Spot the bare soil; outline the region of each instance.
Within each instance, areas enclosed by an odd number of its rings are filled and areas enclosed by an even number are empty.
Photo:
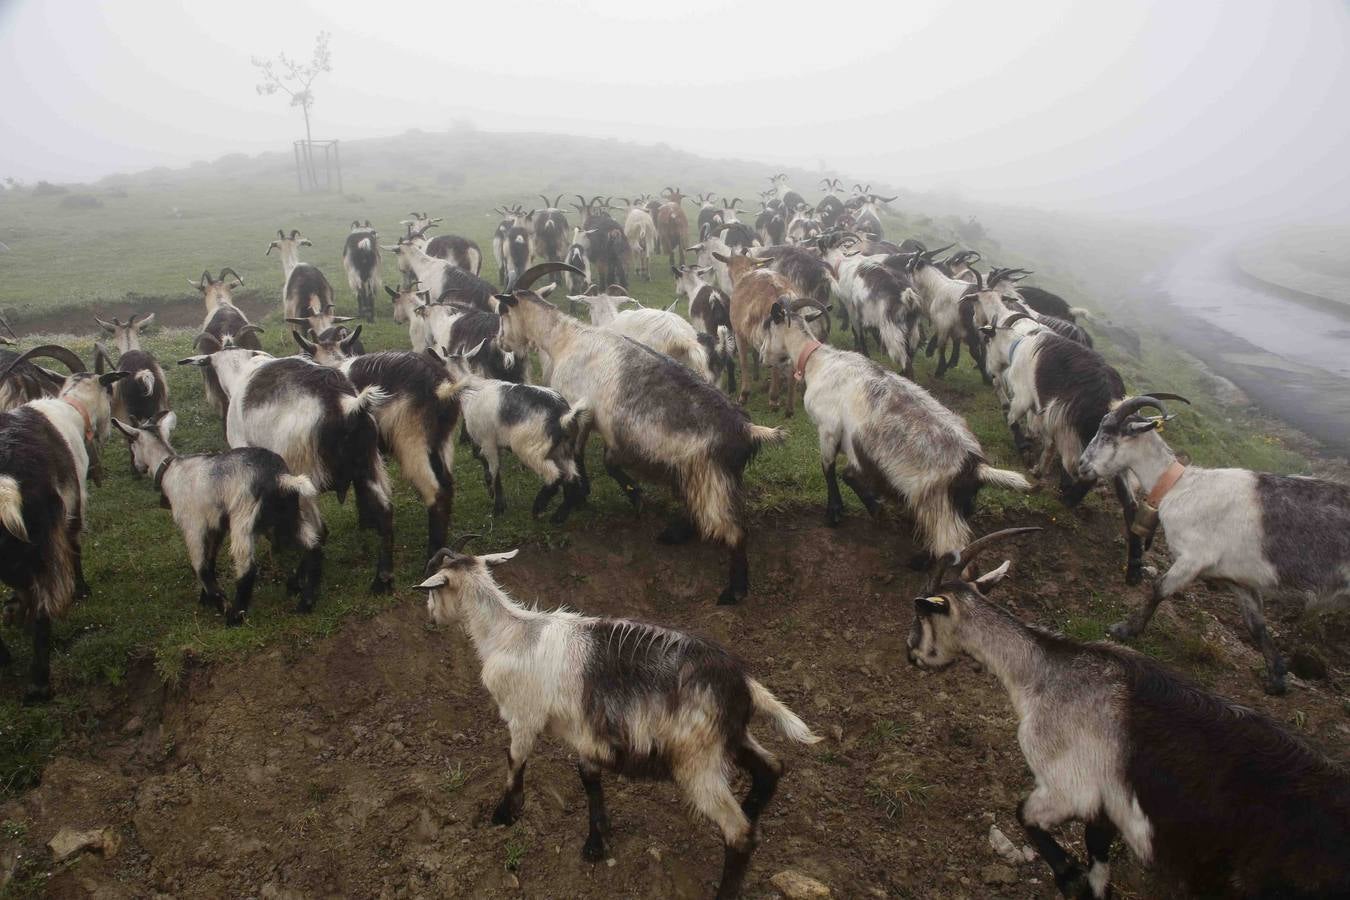
[[[143,315],[154,312],[156,326],[161,328],[200,327],[204,317],[201,295],[195,294],[179,298],[151,297],[132,295],[121,301],[105,301],[86,307],[53,310],[10,322],[20,335],[37,334],[65,334],[102,336],[103,332],[94,321],[94,315],[109,320],[113,318],[128,319],[134,312]],[[259,321],[279,308],[279,297],[253,289],[242,289],[234,295],[235,304],[253,321]]]
[[[579,859],[586,826],[585,797],[566,751],[546,740],[526,771],[526,814],[513,828],[493,828],[487,821],[502,784],[506,732],[480,682],[473,649],[461,632],[429,626],[421,596],[410,596],[395,608],[308,646],[275,649],[234,664],[191,670],[178,687],[166,689],[148,673],[106,702],[105,717],[50,764],[39,787],[5,805],[0,818],[28,827],[0,842],[4,864],[49,858],[44,845],[60,827],[115,827],[123,846],[111,859],[89,853],[53,871],[44,890],[57,897],[641,897],[710,897],[721,867],[721,845],[712,827],[689,816],[673,785],[607,778],[613,862],[591,865]],[[751,864],[747,897],[778,897],[768,879],[787,867],[815,876],[841,897],[1055,897],[1042,862],[1007,867],[988,847],[991,822],[1022,846],[1013,811],[1031,783],[1015,739],[1013,712],[995,679],[966,665],[932,676],[906,665],[904,647],[919,577],[897,566],[912,550],[896,522],[880,527],[857,515],[829,530],[816,510],[758,522],[752,549],[753,595],[739,608],[714,607],[725,559],[714,547],[657,548],[654,519],[617,520],[576,534],[565,548],[530,547],[498,572],[511,593],[523,600],[645,619],[697,631],[733,646],[759,677],[827,739],[811,749],[788,748],[761,724],[760,737],[785,757],[789,770],[762,822],[762,843]],[[1240,620],[1227,597],[1200,589],[1162,610],[1155,626],[1188,637],[1186,665],[1216,690],[1268,711],[1344,762],[1350,733],[1345,687],[1350,652],[1343,620],[1287,622],[1272,610],[1272,626],[1286,653],[1311,644],[1331,663],[1330,681],[1292,681],[1290,696],[1269,699],[1258,686],[1259,657],[1240,636]],[[1046,533],[1011,550],[1015,575],[998,596],[1025,620],[1056,626],[1071,615],[1103,615],[1103,596],[1118,595],[1122,555],[1116,514],[1085,511],[1041,521]],[[1116,868],[1117,897],[1167,896],[1168,889],[1123,860]],[[976,532],[1015,523],[984,516]]]

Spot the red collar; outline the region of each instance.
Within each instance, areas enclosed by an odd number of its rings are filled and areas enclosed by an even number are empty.
[[[1170,491],[1185,471],[1185,466],[1174,459],[1167,470],[1163,473],[1150,491],[1147,497],[1147,503],[1156,510],[1164,498]]]
[[[799,381],[804,380],[804,371],[807,363],[816,350],[823,346],[821,342],[813,339],[808,343],[804,345],[798,356],[794,372],[794,378]]]
[[[84,437],[87,443],[94,441],[94,434],[92,422],[90,414],[85,406],[80,401],[68,396],[60,398],[79,412],[82,418],[84,426]]]

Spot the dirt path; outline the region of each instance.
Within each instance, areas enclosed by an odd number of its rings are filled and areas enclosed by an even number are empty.
[[[586,825],[584,796],[567,755],[546,741],[528,769],[526,815],[509,830],[485,824],[500,787],[505,731],[478,680],[473,648],[459,631],[429,627],[421,597],[410,596],[396,608],[309,646],[273,650],[238,664],[194,671],[180,688],[165,692],[150,679],[110,702],[102,725],[49,766],[40,787],[0,809],[0,817],[27,830],[0,843],[8,866],[16,850],[41,861],[57,828],[113,826],[123,843],[110,860],[90,854],[54,871],[44,890],[55,897],[300,897],[710,897],[722,856],[713,828],[688,816],[672,785],[606,780],[614,832],[612,864],[586,865],[579,856]],[[903,662],[916,576],[892,567],[910,551],[894,534],[856,516],[830,531],[813,511],[759,523],[753,555],[755,593],[741,609],[713,607],[723,555],[704,545],[673,552],[653,545],[656,521],[616,521],[577,535],[566,549],[529,548],[498,572],[515,597],[688,627],[734,646],[755,673],[828,739],[813,749],[786,751],[789,772],[763,823],[763,842],[752,862],[746,896],[777,897],[768,879],[789,867],[829,884],[837,897],[1049,897],[1055,894],[1041,862],[1008,868],[987,847],[991,821],[1022,845],[1012,811],[1029,784],[1007,699],[992,678],[963,665],[944,675],[921,674]],[[1002,598],[1025,619],[1056,625],[1068,610],[1091,613],[1115,587],[1120,560],[1115,515],[1088,512],[1071,534],[1062,515],[1039,541],[1014,550],[1014,579]],[[1162,617],[1209,648],[1196,656],[1214,687],[1290,721],[1297,711],[1310,740],[1345,758],[1347,709],[1329,685],[1297,682],[1287,699],[1266,699],[1252,674],[1259,656],[1234,637],[1237,618],[1229,603],[1203,592]],[[1166,895],[1127,864],[1117,867],[1120,897]],[[1345,636],[1334,629],[1320,640],[1332,653],[1333,679],[1346,673]],[[1274,626],[1287,651],[1303,640],[1276,619]],[[787,749],[759,727],[774,749]]]

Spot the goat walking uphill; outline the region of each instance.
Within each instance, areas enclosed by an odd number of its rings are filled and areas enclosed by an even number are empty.
[[[599,431],[605,446],[605,467],[634,505],[640,506],[641,490],[624,467],[632,467],[654,479],[673,485],[687,512],[661,534],[662,542],[680,543],[698,534],[726,545],[731,551],[729,580],[718,602],[735,604],[749,593],[749,571],[742,480],[744,469],[763,444],[784,440],[782,431],[755,425],[715,387],[686,367],[627,338],[570,318],[528,290],[498,297],[504,347],[519,353],[535,345],[552,360],[550,384],[574,405],[584,398],[592,409],[591,427]],[[583,454],[590,430],[587,426],[578,437],[577,454],[583,495],[589,488]]]
[[[1016,811],[1029,839],[1050,868],[1060,892],[1068,898],[1104,898],[1110,895],[1110,848],[1118,835],[1139,861],[1198,897],[1277,898],[1350,897],[1350,866],[1346,866],[1346,847],[1350,845],[1350,775],[1269,718],[1191,684],[1146,657],[1105,643],[1081,644],[1026,625],[985,597],[1007,574],[1009,561],[977,578],[973,566],[980,551],[993,540],[1034,529],[1018,528],[992,534],[945,558],[915,606],[916,614],[907,647],[911,664],[941,671],[966,654],[999,679],[1019,720],[1016,736],[1036,785]],[[1050,830],[1072,821],[1083,821],[1088,869],[1062,848]],[[949,568],[961,574],[948,580]]]
[[[720,646],[679,631],[625,620],[589,617],[565,611],[545,612],[520,606],[498,586],[488,569],[514,557],[517,551],[472,557],[446,548],[428,565],[428,578],[418,586],[428,591],[428,615],[438,624],[461,623],[480,658],[482,678],[510,732],[506,788],[492,821],[509,826],[524,810],[524,768],[539,736],[547,731],[565,741],[579,756],[578,770],[589,803],[589,828],[581,856],[592,863],[606,858],[609,824],[601,780],[602,771],[675,780],[692,806],[719,827],[726,849],[717,898],[738,897],[750,857],[758,841],[757,820],[774,794],[785,767],[748,730],[753,716],[763,716],[793,743],[812,744],[819,741],[802,720],[746,672],[742,663]],[[750,775],[749,793],[738,804],[729,778],[736,767]]]

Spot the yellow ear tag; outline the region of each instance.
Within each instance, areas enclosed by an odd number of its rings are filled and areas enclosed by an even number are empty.
[[[931,596],[925,599],[926,601],[934,605],[940,606],[944,606],[948,603],[947,598],[940,596]]]

